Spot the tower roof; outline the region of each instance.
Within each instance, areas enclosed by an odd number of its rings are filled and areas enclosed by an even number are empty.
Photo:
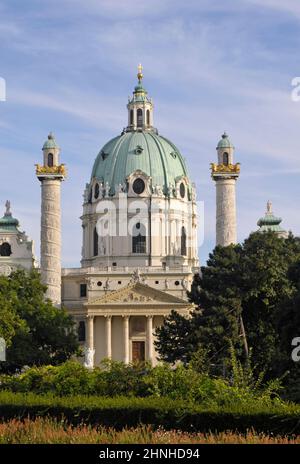
[[[59,147],[55,139],[55,137],[53,133],[51,131],[48,136],[48,138],[43,145],[42,150],[47,149],[59,149]]]
[[[276,217],[273,213],[272,208],[272,204],[269,200],[267,203],[267,210],[264,217],[262,217],[258,220],[257,224],[260,228],[259,231],[262,232],[267,231],[271,231],[275,232],[279,234],[286,234],[286,232],[280,225],[281,221],[282,223],[282,218],[278,217]]]
[[[6,201],[6,210],[3,217],[0,220],[0,231],[5,231],[5,232],[9,231],[14,232],[18,232],[19,221],[15,218],[13,217],[10,209],[11,205],[10,206],[10,201]]]
[[[228,148],[234,148],[234,147],[228,136],[229,135],[225,132],[224,132],[220,141],[218,142],[217,149]]]

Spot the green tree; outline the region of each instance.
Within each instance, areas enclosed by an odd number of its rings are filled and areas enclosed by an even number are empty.
[[[12,370],[27,365],[57,364],[63,362],[78,351],[78,343],[72,318],[67,314],[66,310],[54,307],[50,301],[45,299],[45,293],[46,287],[40,282],[40,275],[34,269],[32,272],[16,271],[8,277],[0,277],[0,312],[1,316],[0,329],[0,335],[7,341],[7,361],[4,367]]]
[[[232,346],[240,361],[246,361],[249,347],[254,368],[258,372],[266,370],[270,376],[274,370],[279,341],[278,324],[277,324],[279,308],[282,300],[293,295],[295,285],[291,280],[288,271],[291,264],[300,258],[300,240],[290,235],[288,239],[280,238],[272,232],[251,234],[242,245],[223,247],[217,246],[210,255],[206,266],[201,267],[201,275],[196,275],[189,295],[190,301],[194,302],[198,309],[193,312],[189,320],[184,321],[173,314],[166,321],[165,327],[158,332],[157,349],[164,360],[182,360],[187,363],[198,350],[205,348],[211,371],[216,374],[225,373],[230,363],[230,351]],[[175,329],[177,320],[178,333]]]
[[[160,354],[162,360],[170,363],[174,363],[179,360],[185,364],[189,362],[194,349],[194,342],[196,342],[196,338],[191,328],[191,320],[179,314],[173,310],[168,317],[165,318],[164,324],[156,329],[156,334],[158,338],[154,343]]]
[[[201,275],[195,275],[191,290],[188,294],[189,299],[198,307],[191,314],[191,318],[186,318],[173,311],[164,324],[156,333],[158,337],[156,344],[159,353],[162,359],[171,362],[179,360],[185,363],[192,361],[193,365],[199,365],[209,364],[211,374],[221,374],[226,372],[230,359],[230,343],[234,343],[234,348],[241,353],[242,345],[240,322],[241,314],[241,298],[239,286],[240,276],[237,271],[242,250],[240,245],[223,248],[218,246],[210,255],[207,266],[201,268]]]
[[[279,343],[279,335],[277,322],[279,309],[282,301],[291,297],[294,291],[294,285],[289,275],[289,268],[300,256],[300,241],[290,234],[288,239],[279,238],[275,233],[252,233],[243,245],[243,258],[240,271],[242,278],[243,293],[242,302],[243,316],[248,342],[252,349],[252,358],[254,366],[260,371],[266,369],[270,374],[274,371],[273,366],[277,361],[277,351]]]
[[[285,377],[286,396],[292,400],[300,402],[300,361],[296,362],[291,356],[293,348],[292,341],[296,338],[300,337],[300,261],[299,261],[290,267],[288,275],[291,281],[294,285],[294,291],[292,295],[284,299],[279,307],[277,323],[279,338],[279,343],[274,364],[274,371],[280,376],[285,375],[286,371],[288,373]]]

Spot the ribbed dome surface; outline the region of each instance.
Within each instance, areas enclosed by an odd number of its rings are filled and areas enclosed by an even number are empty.
[[[177,147],[170,141],[152,131],[134,131],[130,132],[126,132],[119,136],[112,139],[106,143],[99,153],[95,161],[92,172],[92,179],[95,178],[104,183],[108,182],[109,185],[113,191],[116,186],[125,182],[126,178],[136,170],[140,170],[152,178],[152,186],[161,185],[165,190],[170,184],[174,185],[177,179],[183,176],[188,176],[185,163]]]

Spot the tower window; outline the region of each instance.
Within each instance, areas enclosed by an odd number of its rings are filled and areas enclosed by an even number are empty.
[[[98,242],[99,244],[98,235],[97,229],[95,226],[93,236],[93,248],[94,256],[98,256]]]
[[[1,245],[0,250],[0,255],[3,256],[7,257],[11,255],[12,254],[11,245],[9,243],[5,242]]]
[[[137,109],[137,127],[142,127],[143,125],[143,113],[142,109],[138,108],[140,109]]]
[[[132,238],[132,252],[135,253],[146,253],[146,233],[144,225],[140,223],[137,223],[135,227],[136,229],[135,233]]]
[[[84,321],[79,321],[78,328],[78,341],[80,342],[84,342],[86,340],[86,336],[85,323]]]
[[[147,110],[146,117],[148,127],[149,125],[150,127],[150,110]]]
[[[228,165],[229,163],[229,154],[226,152],[224,152],[223,157],[223,163],[224,165]]]
[[[50,153],[48,155],[48,167],[53,167],[54,163],[53,159],[53,155],[54,154]]]
[[[130,110],[130,125],[133,125],[134,117],[134,115],[133,110]]]
[[[87,296],[87,285],[85,284],[80,284],[80,297],[83,298]]]
[[[181,232],[181,255],[184,256],[187,254],[186,243],[186,234],[185,227],[182,227]]]

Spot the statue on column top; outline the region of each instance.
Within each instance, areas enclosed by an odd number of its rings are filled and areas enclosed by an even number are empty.
[[[11,204],[9,200],[7,200],[5,204],[6,209],[5,216],[11,216],[11,212],[10,207],[11,209]]]

